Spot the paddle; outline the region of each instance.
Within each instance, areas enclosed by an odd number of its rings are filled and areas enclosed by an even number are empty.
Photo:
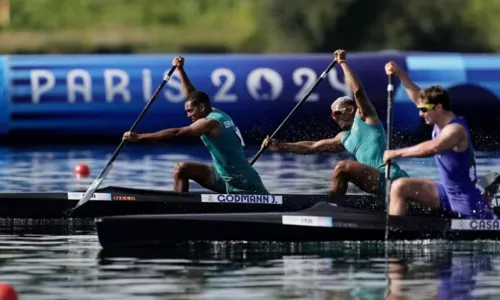
[[[336,60],[334,59],[325,70],[308,91],[292,110],[288,115],[278,127],[272,134],[269,138],[270,140],[274,138],[274,137],[299,107],[305,102],[316,87],[327,75],[331,69],[336,64]],[[255,162],[262,154],[267,147],[261,147],[257,153],[252,159],[250,163],[252,166]]]
[[[392,83],[392,79],[393,75],[392,74],[388,76],[388,81],[387,90],[388,94],[387,105],[387,120],[386,147],[386,151],[391,149],[392,125],[393,105],[393,95],[394,87]],[[390,175],[391,162],[389,159],[386,164],[385,174],[386,186],[386,196],[385,194],[386,210],[387,214],[386,219],[386,224],[385,239],[387,242],[388,235],[389,207],[391,182]]]
[[[388,78],[387,93],[388,91],[387,120],[386,146],[387,151],[391,149],[392,126],[393,104],[393,95],[394,87],[392,83],[392,76],[394,75],[389,75]],[[390,172],[391,162],[392,161],[388,160],[386,166],[385,172],[386,186],[386,207],[389,203],[390,181]]]
[[[122,140],[118,147],[115,151],[105,167],[96,179],[91,185],[73,209],[73,210],[79,207],[84,204],[89,200],[105,178],[112,168],[114,161],[127,141],[128,140]],[[134,123],[129,131],[134,131],[137,126],[153,103],[163,88],[169,80],[176,68],[176,66],[172,66],[168,73],[163,80],[150,99]]]

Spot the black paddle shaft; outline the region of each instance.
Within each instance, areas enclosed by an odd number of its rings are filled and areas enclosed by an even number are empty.
[[[316,87],[327,75],[332,68],[333,68],[337,61],[333,60],[313,85],[287,116],[269,138],[270,140],[274,138],[274,137],[285,124],[298,108],[305,102]],[[252,159],[250,163],[252,166],[262,154],[264,151],[266,147],[261,147],[257,153]]]
[[[172,66],[167,75],[163,80],[154,93],[136,120],[133,124],[129,131],[134,131],[146,113],[154,102],[157,97],[168,81],[172,75],[176,68],[176,66]],[[122,140],[118,147],[113,154],[108,163],[113,163],[116,158],[127,141],[122,139]]]
[[[392,133],[393,101],[393,95],[394,87],[392,82],[393,76],[392,74],[388,76],[388,81],[387,90],[388,94],[387,107],[387,119],[386,124],[387,122],[386,145],[386,150],[390,150],[392,145],[391,141]],[[391,162],[389,159],[386,164],[385,174],[386,188],[385,200],[386,204],[386,217],[385,240],[387,241],[389,234],[389,211],[390,195],[391,183],[390,174]]]
[[[386,146],[386,150],[390,150],[392,145],[391,141],[392,136],[392,132],[393,106],[393,97],[394,87],[392,81],[393,75],[389,75],[388,78],[387,93],[388,91],[387,108],[387,129]],[[385,180],[386,178],[386,201],[388,205],[388,203],[390,188],[390,175],[391,161],[389,160],[386,165]]]

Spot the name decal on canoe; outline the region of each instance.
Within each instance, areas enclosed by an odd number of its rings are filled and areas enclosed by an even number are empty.
[[[332,227],[333,225],[332,219],[331,217],[327,217],[307,216],[285,215],[283,216],[282,217],[282,223],[285,225],[297,225],[302,226],[323,227]]]
[[[451,228],[453,230],[470,230],[491,231],[495,231],[500,230],[500,220],[493,220],[485,219],[487,220],[478,219],[474,220],[474,219],[469,220],[463,219],[452,219]]]
[[[245,203],[266,204],[270,204],[281,205],[283,202],[283,197],[275,195],[256,195],[234,194],[201,194],[201,202],[216,203]]]
[[[112,200],[112,197],[110,193],[93,193],[90,199],[91,200]],[[71,200],[80,200],[81,198],[85,193],[75,192],[68,192],[68,199]]]

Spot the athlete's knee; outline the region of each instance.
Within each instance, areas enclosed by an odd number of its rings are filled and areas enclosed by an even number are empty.
[[[347,176],[349,174],[350,170],[350,162],[348,161],[340,161],[336,166],[333,172],[333,178],[343,178]]]
[[[175,164],[173,174],[175,178],[181,178],[185,175],[186,169],[186,164],[183,162],[179,162]]]
[[[403,197],[405,196],[405,192],[407,189],[407,180],[404,178],[399,178],[397,179],[391,183],[390,192],[392,196],[398,196]]]

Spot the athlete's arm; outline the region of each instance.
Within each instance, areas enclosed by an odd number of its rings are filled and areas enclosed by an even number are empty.
[[[302,154],[304,155],[308,154],[331,153],[335,153],[340,152],[344,149],[342,145],[342,138],[345,132],[342,132],[333,138],[329,139],[325,139],[318,141],[303,141],[292,143],[288,143],[273,141],[271,146],[273,150],[282,151],[294,154]]]
[[[458,124],[452,124],[445,127],[442,131],[441,135],[434,139],[426,141],[414,146],[395,150],[395,157],[427,157],[438,154],[445,151],[451,150],[459,146],[462,141],[467,138],[466,132],[462,126]]]
[[[370,101],[361,82],[357,76],[350,68],[346,62],[346,55],[344,50],[335,50],[335,56],[345,75],[345,80],[349,86],[353,93],[358,108],[361,116],[366,117],[370,117],[375,119],[375,121],[378,121],[378,117],[375,109],[373,105]]]
[[[420,87],[415,84],[409,77],[404,70],[403,70],[393,61],[391,61],[386,64],[385,69],[387,75],[395,74],[400,80],[405,88],[407,94],[412,101],[418,106],[419,100]]]
[[[181,137],[199,137],[203,135],[209,135],[214,132],[220,127],[220,123],[212,119],[207,119],[203,118],[196,121],[189,126],[178,128],[172,128],[163,130],[153,133],[138,134],[137,141],[159,141],[170,140]]]
[[[182,88],[184,96],[187,97],[191,92],[196,91],[196,89],[193,84],[192,84],[183,67],[184,67],[184,58],[179,56],[179,57],[174,58],[173,65],[176,66],[181,80]]]

